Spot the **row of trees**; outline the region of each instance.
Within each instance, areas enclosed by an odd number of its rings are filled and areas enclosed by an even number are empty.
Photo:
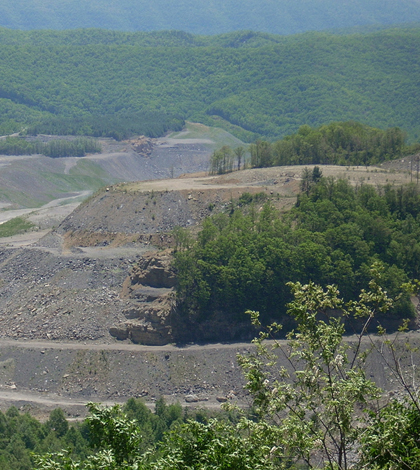
[[[246,149],[242,146],[237,147],[234,149],[226,145],[217,150],[214,151],[210,158],[210,166],[209,171],[210,175],[223,174],[228,173],[234,170],[234,169],[239,170],[243,168],[246,164],[245,159]]]
[[[151,111],[146,111],[139,113],[117,113],[110,115],[102,116],[70,117],[51,117],[38,121],[27,127],[26,133],[30,135],[46,134],[59,135],[81,135],[97,137],[110,137],[120,141],[128,138],[134,135],[146,135],[154,138],[164,135],[168,130],[179,131],[183,128],[185,121],[178,116],[169,115],[165,112]]]
[[[320,164],[343,165],[371,165],[398,158],[402,156],[412,154],[420,150],[420,144],[406,146],[406,134],[398,128],[390,128],[386,130],[377,129],[352,121],[347,122],[335,122],[315,128],[305,125],[300,127],[297,133],[287,136],[283,139],[271,144],[265,141],[258,141],[250,146],[251,160],[251,167],[263,167],[289,165]]]
[[[420,191],[414,184],[397,188],[390,185],[377,189],[368,185],[353,187],[346,181],[323,178],[318,173],[308,190],[299,196],[296,207],[286,215],[281,216],[269,202],[263,205],[252,198],[244,197],[232,205],[230,214],[218,214],[206,219],[196,241],[190,243],[188,248],[179,250],[175,256],[175,265],[178,275],[178,301],[186,319],[196,325],[221,316],[231,325],[240,325],[244,320],[244,311],[248,308],[259,310],[265,323],[273,318],[285,320],[286,304],[291,300],[290,292],[285,286],[288,281],[305,283],[315,281],[325,286],[335,282],[346,300],[355,299],[361,288],[367,288],[369,267],[374,261],[380,261],[384,267],[383,283],[390,293],[395,294],[399,285],[410,277],[420,277]],[[411,303],[404,296],[387,320],[413,315]]]
[[[69,156],[80,157],[84,156],[88,153],[97,153],[101,152],[101,147],[94,139],[81,138],[70,140],[59,139],[48,142],[47,143],[39,141],[30,141],[23,138],[15,137],[8,137],[0,140],[0,154],[7,155],[24,155],[41,154],[52,158],[67,157]]]
[[[352,121],[347,122],[335,122],[315,128],[305,125],[300,127],[297,133],[285,136],[282,140],[272,143],[262,140],[258,140],[247,148],[239,147],[233,149],[227,145],[212,153],[210,160],[210,174],[223,174],[248,165],[254,168],[289,165],[320,164],[343,165],[372,165],[404,156],[413,154],[420,151],[420,144],[406,145],[406,133],[396,127],[383,130]],[[249,161],[245,161],[245,157],[249,151],[250,157]]]

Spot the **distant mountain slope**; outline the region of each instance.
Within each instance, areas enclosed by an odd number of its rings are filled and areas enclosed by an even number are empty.
[[[378,24],[393,24],[420,21],[420,0],[293,0],[182,0],[178,1],[168,0],[121,0],[117,2],[110,0],[13,0],[0,0],[0,26],[16,29],[51,29],[98,28],[131,31],[145,31],[173,29],[186,31],[197,34],[217,34],[230,31],[248,29],[279,34],[292,34],[305,31]]]
[[[37,126],[37,133],[68,133],[72,123],[61,119],[79,119],[79,131],[87,133],[93,122],[107,118],[136,119],[153,112],[223,127],[242,139],[250,141],[259,136],[274,139],[296,131],[301,124],[316,126],[333,121],[355,120],[380,128],[398,126],[408,131],[412,140],[420,138],[420,28],[400,29],[342,36],[323,33],[308,33],[286,37],[240,32],[211,37],[196,36],[175,32],[133,34],[90,30],[56,32],[34,32],[0,31],[0,129],[18,124],[32,125],[36,122],[49,121],[48,126]]]
[[[147,32],[127,32],[94,28],[63,30],[14,30],[0,26],[0,44],[18,45],[53,46],[120,45],[128,45],[146,47],[206,47],[253,48],[267,45],[292,43],[301,40],[299,35],[283,36],[246,30],[211,36],[196,35],[181,31],[171,30]],[[411,29],[416,27],[411,26],[402,29]]]

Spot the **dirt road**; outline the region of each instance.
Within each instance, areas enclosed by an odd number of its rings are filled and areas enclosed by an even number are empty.
[[[37,242],[43,237],[49,233],[53,227],[58,226],[63,219],[73,212],[76,207],[81,203],[81,201],[90,195],[92,191],[81,191],[73,196],[56,199],[48,203],[37,209],[20,209],[16,210],[0,211],[0,225],[14,218],[23,216],[28,220],[38,227],[38,230],[29,231],[23,234],[16,235],[11,237],[4,237],[0,238],[0,247],[18,248],[31,245]]]
[[[183,178],[155,180],[127,183],[122,187],[129,191],[197,190],[214,188],[223,189],[265,186],[275,187],[278,192],[282,186],[280,179],[289,178],[300,180],[304,166],[296,166],[277,167],[252,169],[229,173],[224,175],[208,176],[204,172],[197,175],[185,175]],[[346,179],[353,184],[368,184],[377,185],[387,183],[402,184],[410,182],[410,174],[406,172],[397,172],[379,167],[370,167],[354,166],[342,167],[330,165],[321,165],[322,174],[327,177],[341,178]],[[307,165],[309,169],[315,165]]]
[[[5,409],[12,405],[25,409],[31,406],[31,412],[44,414],[56,407],[61,407],[71,416],[84,416],[86,412],[85,404],[90,401],[99,402],[106,404],[123,403],[130,397],[142,397],[148,407],[153,408],[157,398],[163,396],[168,403],[180,402],[184,406],[219,409],[221,405],[219,397],[233,396],[236,403],[242,406],[248,406],[250,399],[243,389],[244,381],[243,374],[236,361],[236,354],[248,354],[255,347],[250,343],[188,345],[144,346],[125,343],[102,344],[73,342],[22,341],[0,340],[1,363],[0,408]],[[385,390],[398,390],[399,384],[390,373],[390,368],[380,353],[382,341],[378,336],[364,337],[363,348],[377,342],[378,351],[373,350],[366,363],[366,374]],[[414,348],[420,345],[420,332],[404,333],[396,347],[401,348],[408,340]],[[419,352],[415,351],[411,356],[401,354],[401,367],[406,370],[419,361]],[[357,343],[357,337],[349,336],[344,339],[350,346]],[[279,351],[279,365],[287,366],[287,362]],[[194,394],[198,401],[191,402],[186,398]],[[14,381],[7,380],[7,374],[13,372]],[[288,342],[280,341],[284,347]]]
[[[184,406],[220,409],[221,404],[218,397],[224,397],[233,389],[237,395],[239,404],[245,405],[248,401],[242,390],[243,380],[242,373],[236,363],[236,354],[249,352],[253,346],[248,343],[192,345],[141,346],[122,342],[107,344],[9,340],[0,340],[0,408],[5,409],[12,405],[25,409],[49,411],[55,407],[62,407],[70,416],[84,416],[86,411],[84,406],[88,401],[100,402],[105,404],[122,403],[131,397],[142,397],[148,407],[153,408],[157,398],[163,396],[168,403],[180,402]],[[186,398],[191,394],[198,396],[193,402]]]
[[[220,343],[197,345],[199,344],[178,345],[148,346],[137,344],[120,342],[116,342],[109,344],[89,342],[76,342],[30,341],[10,340],[0,339],[0,348],[7,346],[8,347],[31,349],[35,349],[43,351],[47,349],[64,350],[117,351],[126,351],[147,352],[152,353],[156,352],[177,351],[186,350],[190,351],[205,350],[240,349],[252,347],[251,343]]]

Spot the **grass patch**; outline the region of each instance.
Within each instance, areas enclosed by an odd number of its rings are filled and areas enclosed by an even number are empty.
[[[22,191],[19,191],[11,189],[2,188],[0,191],[0,200],[4,202],[8,202],[19,206],[35,208],[40,207],[50,200],[45,199],[41,194],[40,198],[33,195],[26,194]]]
[[[34,224],[25,219],[21,217],[16,217],[0,225],[0,237],[8,237],[23,233],[33,228]]]
[[[103,180],[97,177],[92,175],[76,174],[67,174],[48,172],[41,172],[40,175],[43,179],[49,183],[54,185],[57,189],[59,191],[63,193],[76,191],[89,190],[93,190],[98,189],[106,184]]]
[[[229,132],[219,127],[212,127],[197,123],[187,122],[184,130],[180,132],[176,132],[169,135],[172,138],[179,139],[181,144],[183,139],[208,139],[214,142],[213,144],[204,144],[211,150],[218,148],[224,145],[228,145],[234,148],[240,146],[246,146],[246,144]]]
[[[102,185],[109,183],[113,183],[117,181],[109,175],[100,165],[96,163],[86,159],[79,159],[74,167],[69,170],[69,174],[73,176],[83,175],[101,180]]]

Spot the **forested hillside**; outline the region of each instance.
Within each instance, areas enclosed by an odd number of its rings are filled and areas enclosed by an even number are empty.
[[[324,285],[336,284],[345,300],[355,299],[360,289],[368,287],[370,265],[379,261],[383,268],[382,284],[394,296],[402,283],[420,276],[419,214],[420,208],[420,193],[417,186],[396,187],[389,185],[376,190],[368,184],[353,188],[347,181],[321,177],[319,168],[315,167],[304,193],[299,196],[297,204],[289,214],[282,216],[268,203],[264,205],[267,194],[245,194],[237,201],[232,201],[230,213],[214,215],[206,220],[196,242],[176,254],[175,266],[178,272],[178,295],[180,306],[193,323],[205,321],[218,312],[232,323],[244,321],[246,309],[258,310],[265,322],[271,319],[285,323],[286,304],[291,301],[291,295],[286,283],[290,281],[306,284],[311,281]],[[392,313],[396,321],[413,315],[412,307],[407,298],[402,298]]]
[[[174,2],[167,0],[157,0],[151,3],[144,0],[123,0],[117,3],[104,0],[86,2],[79,0],[69,0],[65,2],[58,2],[51,0],[17,0],[13,2],[0,0],[0,25],[17,29],[67,29],[93,27],[120,30],[141,30],[145,31],[169,29],[183,30],[199,34],[216,34],[241,29],[249,29],[280,34],[291,34],[311,30],[319,30],[366,25],[378,25],[420,21],[420,6],[417,0],[401,0],[397,2],[390,0],[348,0],[337,2],[330,0],[296,0],[292,2],[285,0],[272,1],[268,0],[215,0],[209,1],[186,0],[182,2]]]
[[[317,126],[333,121],[355,120],[380,128],[397,126],[407,131],[411,140],[417,139],[419,134],[420,111],[417,105],[420,99],[418,52],[420,48],[420,28],[408,28],[345,36],[317,33],[311,33],[285,38],[244,32],[208,38],[174,32],[143,34],[114,33],[92,30],[74,32],[73,41],[69,41],[69,32],[58,33],[46,32],[29,33],[2,30],[0,66],[2,81],[0,88],[0,133],[5,134],[26,127],[29,132],[110,135],[113,128],[124,129],[130,123],[130,132],[158,135],[172,128],[179,128],[185,119],[223,127],[245,140],[252,141],[259,136],[272,140],[297,131],[302,124]]]

